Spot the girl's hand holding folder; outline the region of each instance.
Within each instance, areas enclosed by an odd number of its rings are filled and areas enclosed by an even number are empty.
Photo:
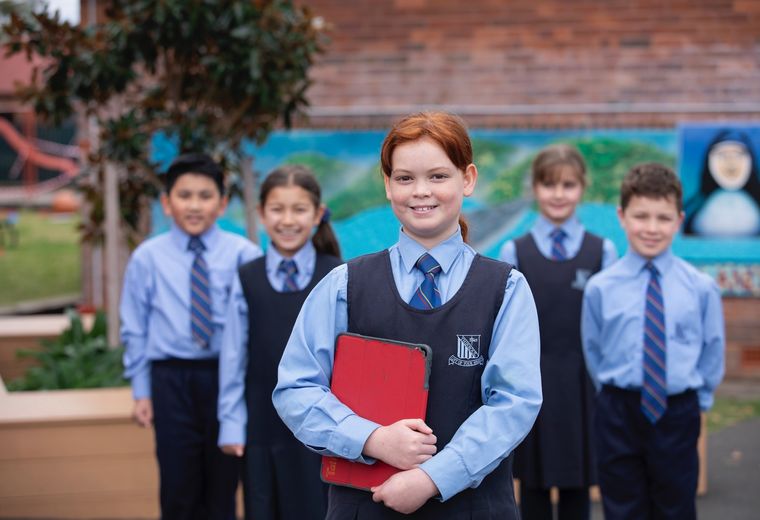
[[[395,474],[380,486],[371,488],[374,502],[382,502],[385,506],[403,514],[409,514],[413,513],[439,492],[434,482],[422,469],[417,468]]]
[[[403,419],[390,425],[377,428],[368,438],[365,444],[363,453],[368,456],[382,461],[399,469],[406,470],[414,468],[432,457],[437,451],[435,444],[437,440],[430,427],[421,419]]]

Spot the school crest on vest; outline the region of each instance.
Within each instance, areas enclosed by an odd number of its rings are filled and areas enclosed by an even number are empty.
[[[577,289],[583,291],[588,281],[592,274],[592,271],[588,269],[577,269],[575,274],[575,278],[571,285],[572,288]]]
[[[466,367],[480,365],[484,364],[484,359],[480,352],[480,335],[461,335],[457,334],[457,354],[449,357],[448,365],[456,365]]]

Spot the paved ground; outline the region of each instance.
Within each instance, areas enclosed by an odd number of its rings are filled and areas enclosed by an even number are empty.
[[[708,435],[708,489],[706,494],[696,500],[699,520],[756,520],[760,518],[760,419],[754,418]],[[733,381],[722,385],[718,394],[745,399],[760,399],[760,381]],[[592,513],[592,520],[603,520],[603,515],[600,504],[595,504]]]

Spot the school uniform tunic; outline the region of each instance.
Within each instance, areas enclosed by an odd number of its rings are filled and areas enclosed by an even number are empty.
[[[418,340],[434,345],[428,418],[438,439],[438,453],[419,467],[428,474],[440,491],[440,497],[425,504],[414,517],[431,518],[518,518],[509,477],[509,461],[502,463],[530,429],[541,402],[537,321],[532,297],[522,274],[500,263],[482,258],[463,242],[459,232],[428,251],[443,267],[435,282],[441,293],[441,307],[428,311],[415,311],[407,303],[424,278],[413,264],[427,250],[401,232],[398,243],[387,251],[362,258],[332,271],[312,292],[300,313],[282,360],[273,400],[280,416],[302,442],[319,453],[367,463],[375,462],[361,454],[368,437],[379,425],[353,413],[329,392],[336,334],[349,330],[403,340]],[[335,487],[331,489],[328,518],[394,518],[403,516],[372,502],[370,493]],[[477,345],[478,356],[458,355],[457,336],[465,336],[471,345]]]
[[[600,270],[605,259],[609,262],[616,258],[615,248],[595,235],[587,233],[576,218],[569,219],[560,227],[565,233],[566,261],[549,260],[552,239],[551,232],[558,227],[541,216],[529,233],[510,243],[520,269],[526,276],[536,301],[541,332],[541,370],[544,401],[537,420],[530,433],[515,452],[515,475],[525,487],[547,489],[554,486],[561,488],[584,488],[596,483],[596,467],[591,434],[595,392],[587,373],[581,348],[580,323],[583,289],[589,277]],[[503,250],[502,258],[509,253]]]
[[[218,359],[231,287],[238,266],[261,255],[260,249],[243,237],[222,231],[215,225],[199,236],[206,248],[203,255],[208,267],[213,329],[209,346],[202,347],[193,341],[191,334],[190,274],[195,255],[188,248],[190,236],[173,224],[169,232],[147,240],[136,249],[128,262],[120,307],[122,340],[125,346],[124,361],[126,377],[131,379],[134,399],[152,398],[157,456],[159,463],[162,519],[199,518],[228,519],[234,517],[234,494],[238,479],[239,461],[221,453],[215,445],[219,426],[217,421]]]
[[[292,257],[298,267],[297,291],[283,292],[284,276],[278,269],[282,256],[271,246],[265,256],[240,267],[239,280],[233,290],[236,306],[231,306],[229,321],[237,323],[226,332],[222,359],[219,415],[224,430],[220,436],[220,444],[245,444],[244,495],[246,518],[259,520],[324,519],[327,502],[326,486],[319,479],[321,458],[298,442],[278,416],[272,404],[271,395],[276,383],[278,365],[294,323],[305,299],[316,284],[333,268],[342,263],[339,259],[328,255],[317,254],[310,240]]]

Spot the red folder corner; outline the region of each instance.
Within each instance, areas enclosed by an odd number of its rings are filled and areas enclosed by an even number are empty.
[[[428,393],[428,384],[432,360],[432,351],[429,346],[369,337],[344,332],[336,338],[335,354],[331,386],[332,393],[343,403],[360,416],[385,426],[402,419],[413,418],[425,419]],[[324,456],[322,460],[321,477],[324,482],[368,490],[374,486],[380,485],[392,475],[401,470],[379,461],[369,465],[337,457]]]

